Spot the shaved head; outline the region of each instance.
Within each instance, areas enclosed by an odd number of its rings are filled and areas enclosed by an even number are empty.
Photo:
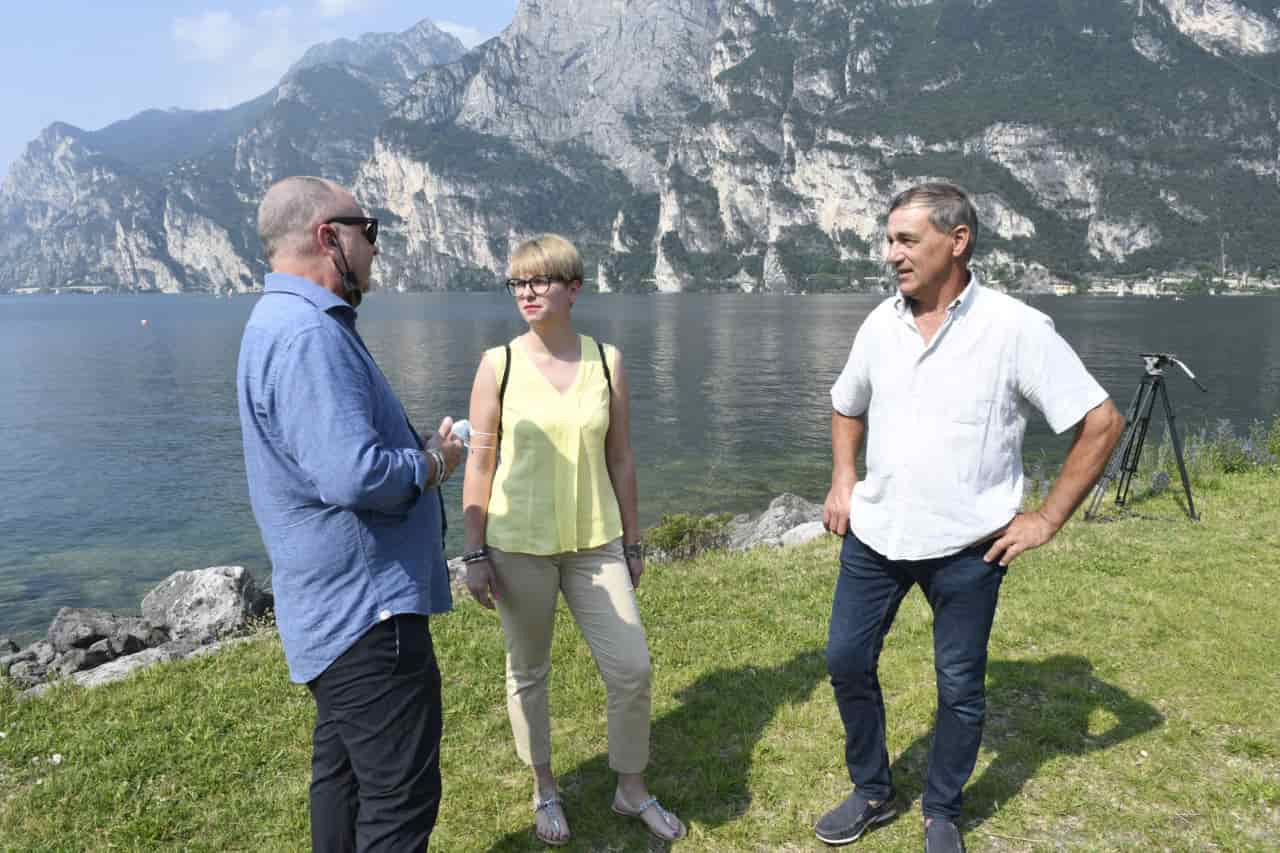
[[[258,214],[258,234],[263,244],[267,263],[271,264],[278,255],[304,255],[310,251],[310,229],[328,217],[349,213],[358,213],[359,209],[350,193],[331,181],[312,176],[294,176],[279,181],[268,190],[259,207]]]

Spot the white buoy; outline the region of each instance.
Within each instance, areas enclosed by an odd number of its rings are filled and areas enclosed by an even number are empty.
[[[140,325],[144,327],[147,326],[149,321],[147,319],[143,319],[140,321]]]

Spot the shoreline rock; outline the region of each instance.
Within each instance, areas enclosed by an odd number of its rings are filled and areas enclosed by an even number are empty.
[[[825,532],[822,528],[822,506],[790,493],[783,493],[771,501],[767,509],[758,516],[737,516],[729,523],[727,547],[731,550],[745,551],[761,545],[778,546],[800,543],[816,537],[812,533],[815,522],[819,533]]]
[[[275,609],[272,594],[262,590],[253,576],[243,566],[215,566],[199,570],[175,572],[147,593],[141,604],[142,616],[127,616],[90,608],[60,608],[44,637],[21,649],[10,637],[0,634],[0,676],[20,689],[22,699],[43,695],[60,679],[88,688],[117,681],[139,669],[162,662],[213,653],[228,642],[238,642],[252,622]],[[798,545],[824,535],[821,506],[789,493],[782,493],[759,515],[740,514],[726,524],[724,533],[698,550],[721,548],[743,551],[760,546],[780,547]],[[451,586],[456,595],[465,595],[465,567],[459,556],[447,561]],[[666,555],[656,551],[650,557],[655,562],[663,561]]]
[[[218,639],[243,627],[249,619],[258,617],[273,607],[273,598],[260,590],[251,573],[241,566],[214,566],[202,570],[175,572],[150,591],[141,602],[142,617],[154,624],[165,626],[174,638],[193,638],[202,643],[208,638]]]
[[[20,650],[8,637],[0,638],[0,675],[21,691],[22,699],[44,694],[58,679],[90,687],[121,679],[135,670],[159,662],[190,657],[216,647],[225,638],[244,632],[254,620],[273,608],[273,596],[260,590],[252,575],[242,566],[216,566],[200,570],[175,572],[148,593],[142,601],[142,617],[121,615],[93,608],[60,608],[43,638]]]

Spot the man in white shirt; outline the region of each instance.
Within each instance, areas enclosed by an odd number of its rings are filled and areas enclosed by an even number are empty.
[[[844,538],[827,648],[828,667],[846,733],[846,761],[855,791],[820,820],[815,833],[828,844],[849,844],[869,828],[892,819],[898,811],[885,741],[885,716],[876,667],[885,637],[905,594],[918,583],[933,610],[938,709],[923,806],[927,853],[964,850],[958,827],[962,790],[976,763],[984,717],[987,646],[1002,579],[1012,559],[1051,540],[1099,478],[1124,426],[1124,419],[1047,316],[1014,299],[982,287],[968,268],[979,229],[975,209],[962,191],[948,184],[921,184],[896,196],[889,207],[886,258],[897,272],[899,293],[874,309],[858,331],[847,364],[832,390],[833,478],[824,509],[824,525]],[[1019,512],[1024,486],[1021,451],[1029,407],[1039,409],[1055,432],[1075,431],[1061,474],[1038,510]],[[867,438],[866,476],[859,479],[854,459]]]

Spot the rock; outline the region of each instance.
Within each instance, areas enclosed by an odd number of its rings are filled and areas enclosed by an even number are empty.
[[[167,628],[173,639],[188,639],[202,644],[246,628],[249,619],[264,614],[270,602],[269,597],[260,592],[251,574],[241,566],[218,566],[196,571],[177,571],[146,595],[142,603],[143,617],[152,623]]]
[[[165,644],[159,648],[165,651],[169,660],[178,660],[195,656],[203,649],[217,649],[222,643],[198,641],[194,638],[181,638]]]
[[[73,648],[63,653],[49,668],[49,677],[67,677],[83,670],[92,669],[108,662],[117,657],[113,652],[111,647],[112,641],[103,638],[86,649],[78,648]]]
[[[64,608],[59,610],[48,630],[48,640],[58,654],[64,653],[73,648],[86,649],[103,640],[111,641],[115,648],[136,650],[168,641],[168,635],[146,620],[137,617],[121,616],[101,610],[85,608]],[[126,654],[130,652],[119,651],[115,654]]]
[[[4,655],[0,655],[0,679],[8,676],[10,667],[14,661],[16,656],[13,654],[8,654]]]
[[[814,521],[821,522],[822,507],[790,493],[784,493],[772,501],[766,511],[755,521],[740,522],[736,517],[730,525],[729,538],[729,548],[733,550],[744,550],[761,545],[781,545],[783,534],[796,527]]]
[[[788,547],[803,544],[823,536],[827,533],[822,521],[810,521],[792,528],[782,535],[781,544]]]
[[[754,521],[750,515],[740,514],[727,524],[728,548],[735,550],[744,550],[749,545],[744,545],[753,535],[755,530]]]
[[[113,641],[109,639],[104,639],[95,643],[86,650],[85,657],[82,669],[93,668],[109,662],[118,656],[113,650]]]
[[[62,654],[50,669],[51,674],[57,677],[67,677],[85,668],[84,663],[87,656],[87,651],[83,649],[73,648]]]
[[[210,656],[216,653],[225,646],[249,640],[253,638],[245,636],[210,643],[193,647],[189,650],[176,655],[175,659],[196,659]]]
[[[47,667],[57,657],[57,652],[54,646],[46,641],[36,641],[27,650],[34,654],[34,661],[41,666]]]
[[[145,642],[134,634],[125,634],[120,636],[107,639],[111,653],[112,658],[133,654],[143,650],[147,646]],[[164,634],[160,629],[155,629],[158,634]],[[152,645],[159,645],[159,642]]]
[[[43,665],[37,663],[33,660],[24,660],[12,664],[7,677],[16,689],[25,690],[45,681],[47,676],[47,668]]]
[[[17,652],[20,647],[12,641],[10,637],[6,635],[0,635],[0,657]]]
[[[5,656],[11,665],[23,661],[34,661],[36,658],[36,653],[30,648]]]
[[[74,683],[84,687],[94,687],[120,680],[135,670],[157,663],[174,659],[175,655],[173,650],[161,646],[146,649],[135,654],[113,660],[94,669],[78,673],[74,677]]]
[[[171,641],[155,647],[145,649],[135,654],[116,658],[93,668],[85,668],[80,671],[59,673],[69,677],[74,685],[85,688],[93,688],[121,680],[137,670],[162,662],[207,656],[215,653],[224,647],[253,640],[254,636],[245,636],[224,641],[202,644],[189,639]],[[15,682],[21,691],[19,698],[24,700],[38,698],[54,687],[52,681],[45,681],[43,672],[38,680],[24,679],[21,683]],[[68,669],[71,661],[87,660],[91,650],[73,649],[64,656]]]
[[[138,670],[158,663],[212,654],[224,644],[216,643],[202,645],[189,640],[177,640],[155,647],[147,648],[137,653],[112,660],[96,667],[68,674],[75,685],[86,688],[92,688],[119,681]],[[26,688],[21,694],[21,699],[32,699],[43,695],[52,687],[52,683],[38,683]],[[87,655],[87,650],[73,650],[70,655]]]

